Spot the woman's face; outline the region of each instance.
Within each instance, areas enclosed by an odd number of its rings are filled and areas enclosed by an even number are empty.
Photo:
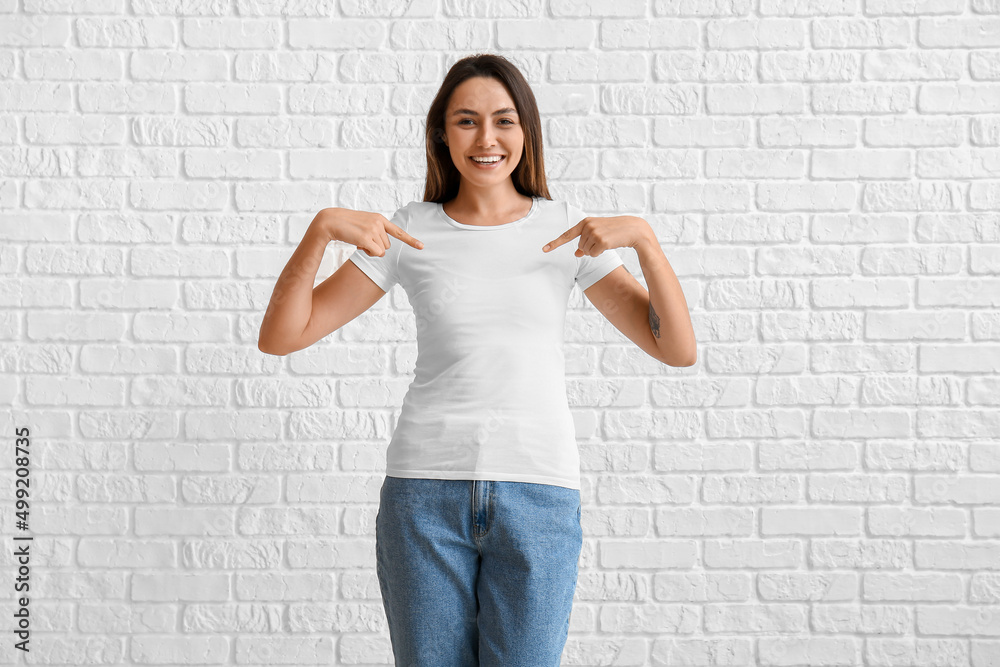
[[[496,79],[485,77],[471,77],[456,87],[450,98],[445,117],[445,142],[449,148],[451,158],[463,178],[477,185],[491,185],[509,178],[520,160],[523,151],[524,135],[514,103],[504,86]],[[503,156],[499,162],[480,166],[471,157],[483,155]]]

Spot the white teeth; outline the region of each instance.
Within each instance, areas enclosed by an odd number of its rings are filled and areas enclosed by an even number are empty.
[[[480,163],[492,163],[500,161],[504,157],[502,156],[492,158],[480,158],[472,157],[473,160]]]

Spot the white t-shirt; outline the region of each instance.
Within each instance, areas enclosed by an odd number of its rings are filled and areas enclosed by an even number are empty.
[[[529,214],[514,222],[493,226],[466,225],[453,220],[437,202],[413,201],[396,211],[390,220],[424,243],[420,250],[390,236],[390,247],[383,257],[369,257],[360,247],[348,258],[387,293],[397,282],[405,289],[416,318],[417,360],[387,452],[386,474],[393,477],[531,482],[580,489],[580,467],[574,427],[566,396],[563,339],[568,298],[575,282],[582,291],[624,263],[613,248],[595,257],[575,257],[579,237],[546,253],[541,248],[587,216],[569,203],[535,197]]]

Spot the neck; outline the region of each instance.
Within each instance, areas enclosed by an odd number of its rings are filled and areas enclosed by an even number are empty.
[[[485,187],[472,185],[463,179],[458,192],[452,202],[452,206],[472,216],[487,216],[521,206],[526,197],[518,192],[510,179],[496,185]]]

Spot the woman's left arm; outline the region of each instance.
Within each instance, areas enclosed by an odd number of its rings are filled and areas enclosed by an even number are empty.
[[[576,254],[595,256],[610,248],[631,247],[636,250],[642,272],[649,288],[648,292],[623,266],[619,266],[584,291],[589,300],[622,333],[650,355],[671,366],[691,366],[697,362],[697,346],[685,297],[675,274],[648,222],[636,216],[616,216],[612,217],[587,217],[542,249],[546,252],[579,236],[580,240]]]

